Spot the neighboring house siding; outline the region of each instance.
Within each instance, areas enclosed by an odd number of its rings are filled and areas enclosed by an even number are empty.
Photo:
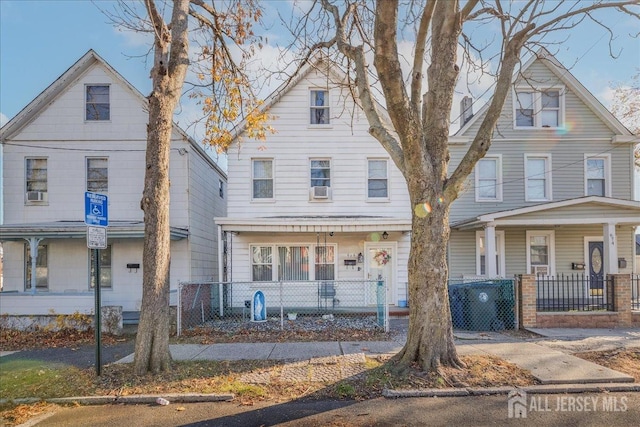
[[[240,218],[257,216],[300,215],[366,215],[410,218],[411,213],[405,179],[393,164],[388,154],[375,139],[368,134],[368,122],[362,113],[351,108],[352,102],[336,89],[330,91],[331,124],[325,127],[309,126],[309,89],[327,85],[327,79],[312,72],[283,96],[268,112],[277,118],[271,124],[278,132],[268,137],[267,141],[244,140],[239,150],[235,147],[230,149],[228,162],[229,182],[228,217]],[[367,158],[388,159],[389,181],[389,202],[366,201],[367,177]],[[274,201],[252,201],[252,158],[274,159]],[[310,158],[331,159],[331,185],[332,197],[330,201],[309,201],[310,175]]]
[[[585,154],[610,156],[610,197],[633,200],[632,187],[633,170],[629,158],[630,152],[628,144],[612,145],[611,140],[615,133],[575,94],[565,85],[565,109],[564,110],[566,131],[560,131],[556,129],[514,129],[513,120],[513,104],[512,91],[508,96],[491,145],[488,155],[501,154],[502,162],[503,201],[477,203],[475,197],[475,169],[467,179],[465,189],[453,206],[450,218],[452,222],[486,213],[507,210],[537,204],[541,202],[525,201],[525,191],[526,179],[524,171],[525,155],[548,155],[551,163],[551,200],[556,201],[585,196],[585,181],[584,160]],[[538,60],[530,68],[532,80],[536,82],[542,87],[560,85],[559,79],[545,66]],[[449,171],[454,170],[470,145],[450,145],[451,157]],[[463,134],[457,136],[473,138],[483,118],[479,116],[477,121]]]

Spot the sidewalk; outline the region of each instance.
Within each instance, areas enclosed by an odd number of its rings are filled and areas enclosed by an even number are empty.
[[[496,356],[529,371],[543,384],[598,384],[635,382],[630,376],[576,357],[546,344],[565,343],[587,338],[592,342],[623,342],[625,347],[640,347],[640,330],[609,330],[595,329],[591,330],[553,329],[548,332],[537,328],[535,332],[544,337],[534,341],[515,338],[495,332],[454,332],[459,355],[487,354]],[[281,377],[292,381],[328,378],[341,379],[356,375],[365,370],[365,356],[392,355],[400,351],[406,339],[406,335],[400,334],[395,341],[352,341],[318,342],[252,343],[196,345],[198,344],[171,345],[170,350],[174,360],[287,360],[293,362],[286,365]],[[248,382],[270,382],[269,373],[248,375],[244,380]],[[133,361],[132,354],[115,363],[128,363]]]

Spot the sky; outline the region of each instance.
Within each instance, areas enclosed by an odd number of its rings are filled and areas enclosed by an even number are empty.
[[[112,10],[116,2],[108,0],[0,0],[0,124],[6,123],[89,50],[93,49],[139,90],[146,95],[150,92],[149,66],[144,55],[148,52],[147,40],[139,35],[116,28],[98,8]],[[605,30],[592,25],[570,31],[568,39],[553,50],[559,61],[571,67],[571,73],[606,106],[610,105],[612,84],[629,82],[640,67],[640,39],[632,39],[624,35],[640,30],[628,21],[618,18],[614,21],[619,29],[619,36],[613,43],[613,50],[620,53],[616,60],[609,56],[609,40]],[[264,2],[267,8],[266,22],[274,22],[278,20],[273,11],[277,8],[286,14],[293,0],[270,0]],[[269,37],[270,43],[283,42],[284,36],[271,27]],[[262,54],[275,56],[276,49],[273,44],[267,46]]]

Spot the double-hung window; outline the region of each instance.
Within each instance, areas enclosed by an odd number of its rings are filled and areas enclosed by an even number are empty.
[[[95,289],[96,283],[96,276],[95,272],[96,264],[95,253],[99,252],[100,287],[100,289],[108,289],[112,288],[112,250],[111,245],[108,245],[106,249],[102,249],[98,251],[92,250],[89,251],[89,264],[90,262],[89,271],[90,276],[89,285],[91,290]]]
[[[287,281],[300,280],[304,281],[309,280],[309,248],[306,246],[281,246],[277,248],[278,250],[278,280],[285,280]]]
[[[38,246],[36,260],[36,290],[48,290],[48,246],[44,244],[39,244]],[[25,289],[31,290],[32,286],[32,274],[33,276],[30,245],[26,243],[25,260]]]
[[[327,90],[317,90],[315,89],[310,91],[310,125],[326,125],[330,124],[329,93]]]
[[[310,187],[317,187],[321,186],[330,187],[331,185],[331,161],[328,159],[310,159]]]
[[[502,201],[502,185],[501,156],[497,155],[498,156],[486,156],[477,162],[475,172],[475,187],[476,201],[480,202],[487,201],[493,202]]]
[[[37,202],[42,202],[47,200],[47,158],[26,158],[26,203]]]
[[[485,253],[486,248],[485,239],[485,231],[476,231],[476,274],[482,276],[487,275],[486,258]],[[504,241],[505,243],[504,231],[500,230],[495,232],[495,243],[496,269],[498,276],[502,277],[506,276],[505,260]]]
[[[525,166],[524,170],[525,176],[525,201],[552,201],[551,163],[551,155],[537,155],[525,154]]]
[[[534,91],[530,89],[516,90],[514,98],[514,107],[515,127],[520,128],[555,128],[563,126],[563,89],[551,88],[540,91]]]
[[[315,251],[315,280],[335,280],[335,246],[316,246]]]
[[[108,193],[108,158],[86,158],[87,176],[87,191],[99,193]]]
[[[550,275],[554,275],[555,249],[555,234],[553,231],[541,230],[531,230],[526,232],[527,256],[527,269],[530,274]]]
[[[85,121],[106,121],[110,120],[110,87],[107,85],[87,85],[86,88],[85,115]]]
[[[389,196],[388,183],[388,161],[385,159],[368,159],[367,192],[367,198],[375,200],[387,200]]]
[[[591,155],[585,154],[585,195],[590,196],[600,196],[607,197],[611,195],[610,185],[611,181],[610,176],[610,155]]]
[[[252,246],[251,250],[252,256],[252,281],[273,281],[273,248],[270,246]]]
[[[273,159],[252,159],[252,200],[272,200],[274,197]]]

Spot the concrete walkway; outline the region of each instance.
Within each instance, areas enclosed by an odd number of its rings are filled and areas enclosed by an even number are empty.
[[[278,374],[280,380],[300,381],[345,378],[365,372],[365,356],[392,355],[400,351],[406,338],[401,335],[394,341],[353,341],[220,344],[200,345],[195,344],[171,345],[170,350],[174,360],[272,360],[291,361]],[[496,356],[529,371],[543,384],[586,384],[634,382],[633,377],[573,356],[568,352],[545,345],[551,336],[551,342],[570,342],[586,335],[591,337],[600,336],[606,332],[607,342],[625,340],[625,346],[640,346],[640,333],[636,330],[588,330],[554,329],[545,337],[546,330],[538,329],[534,331],[544,337],[535,342],[514,338],[507,335],[493,332],[474,333],[462,332],[455,333],[457,349],[460,355],[486,354]],[[269,382],[272,378],[269,372],[246,375],[245,381],[257,383]],[[115,363],[128,363],[133,361],[132,354]]]

